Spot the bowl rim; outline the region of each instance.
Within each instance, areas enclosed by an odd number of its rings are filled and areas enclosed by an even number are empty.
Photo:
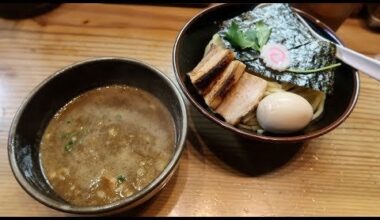
[[[188,126],[187,109],[182,94],[174,82],[170,78],[157,68],[140,60],[131,58],[110,56],[108,57],[103,57],[91,58],[73,63],[60,69],[46,78],[35,87],[24,99],[16,112],[11,124],[8,139],[8,158],[12,172],[19,185],[32,197],[36,200],[45,205],[56,210],[74,214],[97,214],[108,213],[125,208],[128,206],[134,207],[139,200],[143,199],[159,187],[159,190],[163,188],[168,181],[164,181],[171,178],[172,174],[176,171],[180,159],[184,149],[188,130]],[[76,67],[98,62],[101,61],[120,61],[139,66],[159,76],[170,88],[174,93],[175,98],[178,100],[180,110],[182,127],[178,135],[180,140],[175,145],[176,148],[169,162],[163,171],[150,184],[140,191],[129,197],[127,197],[110,204],[98,206],[77,206],[69,204],[64,204],[48,197],[41,193],[28,183],[24,177],[18,166],[14,150],[14,144],[16,128],[19,123],[19,120],[27,106],[41,88],[55,78]]]
[[[182,28],[175,39],[175,43],[173,47],[172,57],[173,63],[174,74],[179,85],[182,91],[193,106],[208,119],[226,129],[246,138],[253,140],[271,143],[292,143],[301,142],[315,138],[330,132],[344,122],[352,112],[357,102],[360,90],[360,83],[358,71],[352,67],[354,78],[354,90],[349,102],[349,105],[340,117],[328,125],[316,131],[310,132],[312,133],[293,136],[280,137],[260,135],[237,128],[219,119],[199,104],[192,96],[181,79],[179,72],[179,65],[178,60],[179,53],[178,44],[182,39],[184,34],[191,25],[199,19],[199,18],[212,11],[218,10],[220,8],[238,4],[245,5],[241,3],[221,3],[205,9],[193,16]],[[308,13],[296,8],[292,7],[292,9],[309,20],[322,29],[340,45],[345,46],[341,40],[332,29],[318,19]],[[259,4],[257,3],[247,3],[246,5]]]

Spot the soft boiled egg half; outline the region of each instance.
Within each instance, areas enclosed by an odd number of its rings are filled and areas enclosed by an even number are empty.
[[[274,133],[281,134],[292,133],[300,130],[304,128],[311,122],[313,115],[313,109],[310,103],[306,99],[301,96],[294,93],[288,92],[278,92],[269,95],[262,99],[259,104],[257,108],[257,118],[258,122],[262,128],[266,131]]]

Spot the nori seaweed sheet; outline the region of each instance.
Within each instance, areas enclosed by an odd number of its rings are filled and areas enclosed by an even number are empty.
[[[260,58],[258,52],[252,49],[244,50],[233,48],[229,42],[225,38],[226,33],[232,21],[238,24],[239,28],[245,31],[255,27],[255,23],[261,20],[272,29],[271,34],[267,43],[279,43],[285,46],[289,50],[291,59],[290,68],[299,69],[315,69],[336,63],[335,56],[336,49],[335,45],[326,41],[322,41],[312,35],[308,29],[299,19],[294,13],[288,4],[275,3],[261,8],[256,8],[231,19],[223,22],[220,31],[218,32],[226,46],[228,48],[236,52],[236,58],[246,64],[248,69],[258,74],[275,80],[281,82],[291,83],[302,87],[306,87],[325,92],[329,94],[332,93],[334,80],[334,69],[327,70],[313,73],[295,73],[286,71],[280,72],[267,68]]]

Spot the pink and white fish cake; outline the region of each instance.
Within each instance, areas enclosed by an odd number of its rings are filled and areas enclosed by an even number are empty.
[[[260,54],[260,58],[262,58],[267,67],[268,67],[274,70],[280,71],[280,72],[285,70],[289,67],[290,63],[290,54],[286,47],[280,44],[274,43],[269,43],[265,45],[264,45],[262,49]]]

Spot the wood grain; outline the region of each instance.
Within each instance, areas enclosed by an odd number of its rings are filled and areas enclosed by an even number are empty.
[[[231,216],[326,215],[331,216],[354,215],[380,215],[380,83],[361,73],[361,89],[358,103],[354,111],[344,123],[332,132],[303,145],[276,146],[243,141],[212,124],[189,105],[190,126],[188,139],[178,172],[164,189],[155,197],[143,205],[121,215],[156,216]],[[174,79],[171,57],[172,47],[178,32],[189,19],[201,10],[200,8],[186,8],[132,5],[90,4],[64,4],[57,9],[47,14],[31,19],[15,21],[0,20],[0,146],[0,216],[66,216],[67,214],[52,210],[33,200],[17,183],[10,170],[7,154],[7,137],[12,118],[24,98],[35,86],[48,76],[61,68],[78,61],[94,57],[107,56],[119,56],[140,59],[157,67]],[[348,47],[368,55],[374,56],[380,53],[380,35],[366,29],[360,20],[348,19],[336,33]]]

